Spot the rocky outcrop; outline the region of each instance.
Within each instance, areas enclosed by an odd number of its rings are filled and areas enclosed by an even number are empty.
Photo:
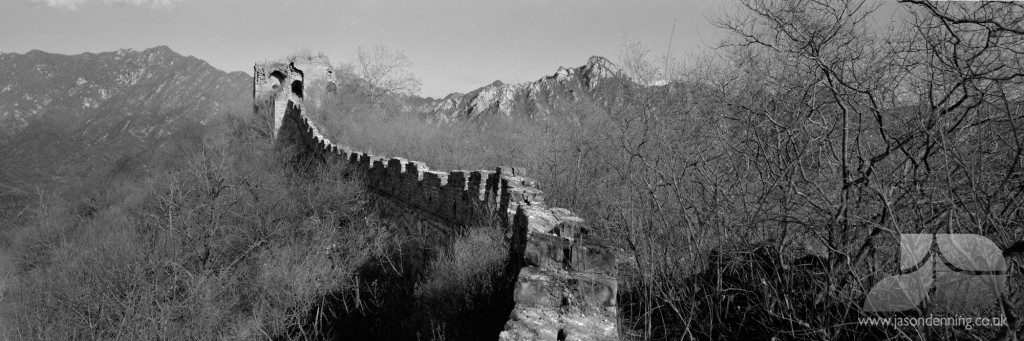
[[[527,116],[540,116],[549,115],[556,110],[557,106],[580,101],[584,98],[594,100],[617,92],[613,87],[603,87],[607,83],[620,82],[624,84],[631,84],[627,77],[611,62],[604,57],[594,56],[584,65],[576,68],[561,68],[555,73],[533,82],[514,84],[506,84],[498,81],[465,94],[455,93],[447,96],[430,114],[435,120],[446,121],[461,119],[471,119],[484,116],[494,115],[511,116],[515,114]]]

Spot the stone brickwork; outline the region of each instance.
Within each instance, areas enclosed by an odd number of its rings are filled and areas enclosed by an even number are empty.
[[[435,243],[450,240],[468,228],[488,225],[496,222],[503,225],[510,236],[511,277],[516,279],[513,298],[515,304],[500,340],[617,340],[616,315],[616,255],[608,244],[590,235],[586,223],[567,209],[548,207],[536,182],[523,176],[512,167],[499,167],[492,171],[433,171],[423,163],[399,158],[386,158],[353,150],[325,138],[313,123],[302,114],[302,98],[293,93],[281,93],[278,98],[288,101],[274,117],[281,117],[279,140],[292,143],[314,160],[345,163],[364,173],[367,187],[381,199],[382,213],[394,221],[405,235]]]
[[[336,89],[336,79],[329,61],[324,56],[314,58],[301,58],[286,62],[278,61],[267,61],[258,63],[254,66],[253,95],[255,99],[264,98],[269,96],[274,98],[274,137],[278,139],[278,134],[282,129],[284,114],[288,102],[303,103],[321,105],[326,99],[328,94]]]

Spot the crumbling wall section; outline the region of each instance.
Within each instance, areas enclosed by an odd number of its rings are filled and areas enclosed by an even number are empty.
[[[505,227],[511,237],[509,276],[515,279],[514,306],[500,340],[617,340],[616,317],[616,254],[609,244],[590,234],[585,222],[567,209],[548,207],[537,183],[511,167],[499,167],[492,171],[437,171],[429,169],[425,163],[399,158],[387,158],[354,150],[327,139],[303,113],[303,98],[285,92],[278,98],[287,101],[280,113],[285,128],[278,139],[295,145],[315,160],[347,163],[364,174],[367,188],[381,198],[384,215],[394,221],[404,236],[439,244],[457,236],[466,229],[497,222]]]
[[[253,98],[259,98],[263,96],[274,95],[281,93],[281,86],[284,80],[281,76],[287,77],[287,73],[288,67],[287,63],[274,61],[257,62],[254,67],[253,88]]]
[[[303,73],[304,99],[305,104],[309,105],[322,106],[332,91],[331,89],[336,89],[337,80],[329,60],[323,56],[312,56],[308,57],[299,57],[294,59],[291,63],[291,67]]]
[[[326,57],[304,57],[289,61],[268,61],[256,63],[254,67],[253,88],[253,99],[272,97],[274,104],[274,139],[280,139],[278,134],[282,129],[285,113],[286,115],[288,102],[302,103],[321,106],[331,93],[326,89],[336,89],[336,79],[332,68]]]

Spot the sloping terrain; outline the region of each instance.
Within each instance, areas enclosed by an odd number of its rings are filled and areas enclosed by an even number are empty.
[[[151,161],[163,159],[169,147],[199,141],[203,127],[232,109],[248,106],[251,77],[243,72],[226,73],[195,57],[185,57],[164,46],[138,51],[124,49],[112,52],[63,55],[34,50],[24,54],[0,54],[0,100],[0,158],[7,161],[0,164],[0,202],[10,203],[12,199],[31,193],[34,187],[56,181],[67,182],[86,174],[111,171],[114,167],[129,168],[144,165]]]

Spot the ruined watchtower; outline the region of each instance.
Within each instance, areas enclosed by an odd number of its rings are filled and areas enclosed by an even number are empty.
[[[298,105],[322,106],[329,95],[336,91],[336,79],[328,58],[324,56],[303,56],[291,58],[285,61],[266,61],[256,63],[254,70],[253,93],[254,99],[269,98],[274,98],[274,136],[276,140],[284,124],[284,119],[288,103],[292,102]]]

